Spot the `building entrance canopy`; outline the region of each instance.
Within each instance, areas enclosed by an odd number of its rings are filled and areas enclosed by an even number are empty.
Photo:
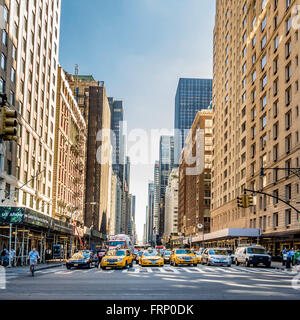
[[[253,238],[262,236],[261,235],[261,233],[260,229],[248,228],[229,228],[225,229],[210,233],[204,235],[204,241],[220,240],[225,239],[233,238],[248,237],[253,237]],[[201,241],[200,238],[199,241]]]

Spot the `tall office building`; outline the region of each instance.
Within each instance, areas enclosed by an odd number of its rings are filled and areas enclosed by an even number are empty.
[[[122,101],[114,100],[111,96],[108,100],[110,105],[111,115],[111,129],[114,134],[113,138],[111,139],[112,143],[113,151],[112,157],[113,161],[113,170],[119,177],[123,184],[124,172],[124,164],[125,160],[124,151],[124,138],[122,129],[123,118],[123,114],[124,110]]]
[[[146,239],[147,243],[152,243],[153,239],[153,226],[154,206],[154,200],[155,186],[152,180],[148,184],[148,203],[146,213]]]
[[[178,232],[178,201],[179,179],[179,168],[173,168],[169,176],[168,183],[168,185],[166,189],[165,204],[165,218],[164,231],[164,235],[168,238],[173,234],[177,234]]]
[[[160,206],[160,165],[159,161],[156,161],[154,167],[154,201],[153,220],[153,227],[152,231],[153,237],[153,241],[156,241],[156,235],[158,235],[159,230],[159,226]]]
[[[214,147],[213,156],[211,229],[215,231],[229,227],[245,227],[260,228],[262,233],[262,242],[277,255],[283,246],[292,246],[300,242],[298,217],[295,210],[276,198],[279,197],[299,208],[299,204],[293,201],[299,194],[299,178],[295,175],[299,170],[289,170],[289,168],[299,168],[300,153],[299,148],[299,69],[298,63],[300,50],[298,35],[299,30],[293,27],[292,19],[296,1],[224,1],[218,0],[214,34],[214,73],[213,96],[214,120]],[[276,197],[274,198],[258,194],[254,198],[254,207],[247,209],[237,208],[236,198],[243,193],[244,188],[261,191]],[[261,168],[266,168],[264,177],[260,175]]]
[[[55,119],[58,59],[60,17],[60,0],[56,1],[47,0],[41,1],[14,1],[0,0],[1,10],[0,77],[0,92],[7,94],[9,106],[18,112],[20,125],[18,130],[19,136],[18,142],[6,142],[6,152],[4,162],[4,167],[0,174],[1,185],[0,198],[5,199],[2,203],[3,206],[15,206],[29,208],[35,212],[51,215],[52,211],[53,170],[54,145],[55,133],[54,129]],[[7,197],[13,193],[13,197]],[[20,188],[25,182],[27,184]]]
[[[178,165],[181,152],[184,146],[185,140],[193,122],[196,115],[198,111],[203,109],[207,109],[210,104],[212,100],[212,79],[202,79],[180,78],[177,89],[175,100],[175,160],[175,164]]]
[[[159,181],[160,203],[159,226],[159,235],[162,236],[164,232],[164,220],[165,198],[165,194],[168,183],[169,176],[174,166],[174,136],[161,136],[160,139],[159,165]]]
[[[67,78],[72,88],[79,106],[88,126],[87,151],[86,174],[86,194],[85,217],[85,225],[90,228],[100,231],[104,234],[108,229],[108,221],[110,213],[111,181],[111,150],[105,149],[99,149],[105,144],[110,145],[110,137],[105,136],[103,141],[97,141],[96,136],[99,131],[103,129],[106,130],[111,128],[111,113],[105,87],[103,81],[95,81],[91,75],[75,75],[67,74]],[[105,158],[110,161],[104,161]]]

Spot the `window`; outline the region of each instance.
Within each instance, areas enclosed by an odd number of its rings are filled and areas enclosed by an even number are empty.
[[[2,42],[4,46],[7,46],[8,36],[7,38],[7,33],[5,29],[3,29],[2,32]]]
[[[254,48],[256,44],[256,35],[255,35],[252,40],[252,47]]]
[[[276,96],[278,92],[278,77],[273,83],[273,92],[274,96]]]
[[[290,87],[286,89],[285,94],[285,98],[286,106],[290,105],[291,101],[291,87]]]
[[[273,146],[273,160],[275,163],[278,159],[278,143],[277,145]]]
[[[5,83],[4,79],[0,78],[0,93],[3,93],[1,94],[5,93]]]
[[[263,32],[266,26],[267,20],[265,16],[264,18],[261,25],[261,31]]]
[[[15,105],[15,96],[14,92],[10,90],[9,97],[9,102],[11,105]]]
[[[4,5],[3,12],[3,17],[5,22],[8,23],[9,17],[9,11],[7,7],[5,6],[7,5]]]
[[[275,101],[273,105],[273,117],[276,118],[278,114],[278,101]]]
[[[261,61],[261,67],[262,71],[263,71],[267,62],[267,57],[268,56],[264,55]]]
[[[267,83],[267,74],[265,74],[261,80],[261,87],[262,89],[260,90],[264,90],[264,89]]]
[[[274,20],[274,30],[277,28],[278,24],[278,13],[274,18],[273,22]]]
[[[287,209],[286,211],[285,209],[285,222],[286,226],[289,226],[291,223],[291,209]]]
[[[16,79],[16,73],[14,69],[15,68],[11,68],[11,82],[14,83],[15,83]]]
[[[292,45],[291,40],[289,40],[285,45],[286,60],[288,57],[289,59],[290,53],[291,55]]]
[[[252,74],[252,82],[253,84],[256,79],[256,70],[254,70],[254,72]]]
[[[273,138],[275,141],[278,137],[279,128],[279,124],[277,121],[273,126]]]
[[[274,50],[275,52],[278,48],[279,42],[279,35],[277,35],[274,40]]]
[[[261,41],[261,49],[263,50],[265,47],[267,40],[266,34]]]
[[[290,111],[286,113],[285,116],[285,129],[288,130],[290,129],[291,125],[291,111]]]
[[[291,135],[287,135],[289,136],[285,137],[285,151],[288,155],[290,153],[291,147]]]
[[[290,33],[289,32],[291,28],[291,16],[289,16],[289,17],[286,21],[286,33]]]
[[[265,114],[261,117],[260,122],[261,120],[261,130],[263,130],[267,124],[267,115]]]
[[[287,83],[290,79],[292,74],[292,67],[290,62],[286,67],[285,69],[286,81]]]
[[[267,103],[267,98],[265,94],[261,99],[261,109],[264,109],[266,107]]]
[[[1,55],[1,60],[0,65],[3,70],[6,70],[6,57],[2,52]]]
[[[273,228],[274,228],[278,227],[278,223],[279,221],[278,217],[278,213],[273,213]]]

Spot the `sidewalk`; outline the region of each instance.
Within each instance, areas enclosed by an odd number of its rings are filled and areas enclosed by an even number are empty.
[[[38,264],[36,268],[35,269],[36,271],[48,269],[53,268],[60,267],[65,265],[65,261],[55,260],[53,260],[46,263]],[[26,266],[8,267],[5,268],[6,274],[19,274],[28,273],[29,267],[29,265],[24,265]]]

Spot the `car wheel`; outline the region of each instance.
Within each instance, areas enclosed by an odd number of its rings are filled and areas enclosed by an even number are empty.
[[[250,267],[250,262],[247,260],[246,259],[245,265],[246,267]]]
[[[127,269],[128,266],[126,261],[124,268],[123,266],[123,269]]]
[[[236,259],[235,262],[236,266],[239,266],[239,263]]]
[[[87,267],[89,268],[87,269],[91,269],[91,263],[88,263]]]
[[[229,267],[231,267],[231,264],[226,265]]]
[[[106,270],[106,267],[101,267],[102,270]]]
[[[197,264],[193,264],[193,266],[197,267]]]
[[[70,267],[72,266],[68,265],[65,267],[69,270],[72,268]]]
[[[133,266],[133,262],[130,263],[132,264],[128,265],[132,268]]]

